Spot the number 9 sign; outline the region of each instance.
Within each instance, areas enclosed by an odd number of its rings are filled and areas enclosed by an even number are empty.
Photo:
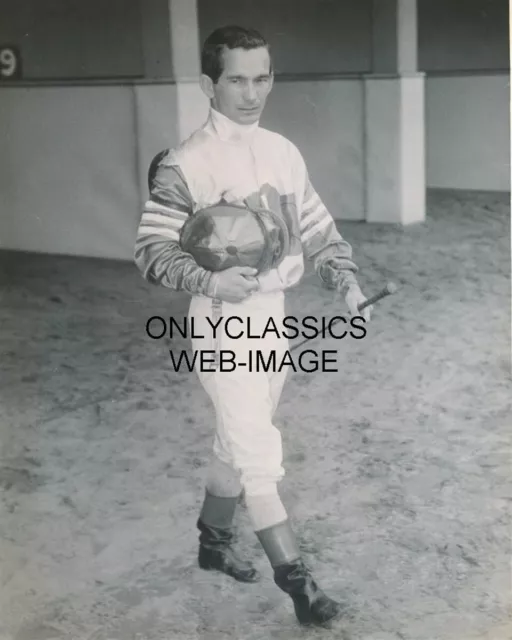
[[[0,45],[0,80],[9,80],[21,77],[21,62],[19,52],[16,46]]]

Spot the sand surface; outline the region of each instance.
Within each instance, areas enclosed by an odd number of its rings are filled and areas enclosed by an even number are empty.
[[[284,442],[286,476],[280,488],[306,558],[325,590],[346,602],[347,617],[331,631],[302,631],[296,624],[289,598],[278,590],[242,507],[238,519],[238,548],[254,560],[264,577],[258,585],[241,585],[222,575],[203,572],[196,566],[198,513],[212,441],[211,405],[194,374],[173,371],[167,349],[187,348],[187,341],[150,340],[144,326],[151,315],[184,317],[189,298],[145,284],[132,264],[58,257],[0,253],[0,586],[0,640],[252,640],[312,638],[351,640],[510,640],[510,500],[510,210],[508,196],[441,192],[429,195],[428,222],[408,229],[352,223],[341,224],[342,234],[353,244],[361,284],[368,295],[393,279],[400,292],[377,305],[365,339],[319,340],[306,347],[337,350],[341,368],[337,373],[291,373],[276,417]],[[337,316],[347,310],[310,272],[288,295],[288,312],[294,315]]]

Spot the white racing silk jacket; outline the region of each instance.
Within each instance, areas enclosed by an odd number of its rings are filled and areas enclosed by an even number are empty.
[[[147,281],[178,291],[188,291],[191,295],[213,296],[212,273],[199,266],[190,254],[183,251],[179,243],[180,230],[186,219],[200,209],[217,203],[222,200],[270,208],[283,217],[287,224],[291,239],[288,254],[278,267],[258,277],[261,292],[283,291],[299,282],[304,272],[306,259],[311,261],[324,286],[344,292],[349,285],[357,284],[351,246],[340,235],[331,216],[310,181],[303,157],[295,145],[280,134],[262,128],[259,124],[239,125],[211,108],[207,121],[178,147],[161,153],[151,170],[149,199],[145,204],[138,229],[134,253],[135,264]]]

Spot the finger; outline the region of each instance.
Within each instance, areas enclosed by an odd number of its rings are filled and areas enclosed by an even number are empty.
[[[350,314],[353,316],[360,316],[361,314],[355,301],[350,301],[348,304]]]
[[[243,266],[239,267],[235,267],[241,275],[248,276],[255,276],[257,273],[257,269],[246,266]]]
[[[356,305],[357,311],[359,314],[364,315],[364,313],[370,306],[366,297],[362,295],[359,295],[355,301]]]
[[[259,283],[257,279],[252,277],[248,278],[244,278],[242,282],[242,286],[245,291],[254,291],[258,289],[259,289]]]

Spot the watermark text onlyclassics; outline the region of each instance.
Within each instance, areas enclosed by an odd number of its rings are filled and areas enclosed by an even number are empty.
[[[308,372],[338,372],[336,350],[317,350],[309,348],[294,353],[289,342],[301,337],[305,342],[317,339],[328,339],[341,340],[349,337],[359,340],[366,336],[365,319],[359,315],[348,318],[342,316],[322,317],[306,316],[301,318],[286,316],[278,321],[271,317],[262,322],[260,317],[256,324],[250,317],[222,316],[215,320],[208,317],[199,319],[186,317],[180,319],[151,316],[146,323],[146,334],[154,340],[166,338],[172,340],[177,338],[190,339],[195,344],[202,340],[205,344],[215,344],[215,348],[175,351],[170,349],[170,357],[174,370],[232,372],[238,369],[253,372],[276,372],[287,366],[295,371]],[[286,342],[286,348],[275,347],[281,340]],[[229,348],[224,348],[227,341]]]

